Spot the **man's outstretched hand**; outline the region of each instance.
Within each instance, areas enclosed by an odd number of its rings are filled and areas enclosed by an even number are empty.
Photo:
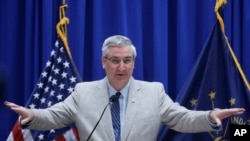
[[[22,125],[26,124],[27,123],[32,120],[34,116],[33,112],[29,109],[25,107],[21,106],[11,102],[5,101],[4,104],[10,108],[10,109],[14,111],[21,116],[20,123]]]
[[[209,120],[212,122],[217,124],[217,126],[221,126],[222,122],[222,120],[229,117],[233,115],[237,115],[242,114],[246,111],[245,110],[244,108],[231,108],[227,109],[218,109],[214,110],[211,112],[210,112],[209,116]]]

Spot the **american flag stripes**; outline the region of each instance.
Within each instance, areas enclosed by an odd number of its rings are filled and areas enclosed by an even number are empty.
[[[81,82],[81,79],[72,59],[69,56],[64,46],[59,38],[55,43],[54,48],[52,49],[50,57],[46,64],[45,68],[41,74],[38,82],[33,91],[29,101],[25,107],[32,108],[47,108],[61,101],[63,101],[66,97],[70,95],[73,90],[76,83]],[[19,129],[19,122],[17,121],[7,140],[8,141],[53,141],[51,140],[58,141],[65,141],[69,140],[71,141],[75,141],[79,140],[78,134],[76,129],[74,125],[67,127],[59,129],[52,129],[48,131],[42,131],[23,129]]]

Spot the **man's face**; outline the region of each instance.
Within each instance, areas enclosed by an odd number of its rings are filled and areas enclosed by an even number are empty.
[[[110,84],[118,91],[122,89],[128,82],[133,72],[134,66],[134,59],[132,49],[129,47],[122,47],[112,46],[114,47],[110,47],[107,55],[102,57],[102,63],[103,67],[105,70]]]

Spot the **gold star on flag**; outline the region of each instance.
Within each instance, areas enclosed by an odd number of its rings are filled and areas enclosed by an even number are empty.
[[[197,105],[196,104],[197,100],[193,98],[192,99],[191,101],[190,99],[191,106]]]
[[[231,105],[232,107],[235,103],[236,99],[235,98],[231,98],[229,101],[229,102]]]
[[[212,91],[209,95],[211,101],[212,100],[215,98],[216,93]]]

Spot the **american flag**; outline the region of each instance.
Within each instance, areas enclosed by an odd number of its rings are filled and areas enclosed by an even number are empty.
[[[47,108],[59,102],[64,100],[66,97],[70,95],[73,90],[76,83],[81,82],[81,79],[72,59],[69,56],[63,44],[59,38],[55,43],[54,48],[52,49],[50,57],[46,64],[45,68],[41,74],[38,82],[34,89],[29,101],[25,107],[32,108],[36,108],[38,109]],[[11,132],[8,137],[7,141],[66,141],[78,141],[79,137],[76,129],[74,125],[59,129],[52,129],[47,131],[43,131],[24,129],[19,129],[19,121],[17,121]]]

